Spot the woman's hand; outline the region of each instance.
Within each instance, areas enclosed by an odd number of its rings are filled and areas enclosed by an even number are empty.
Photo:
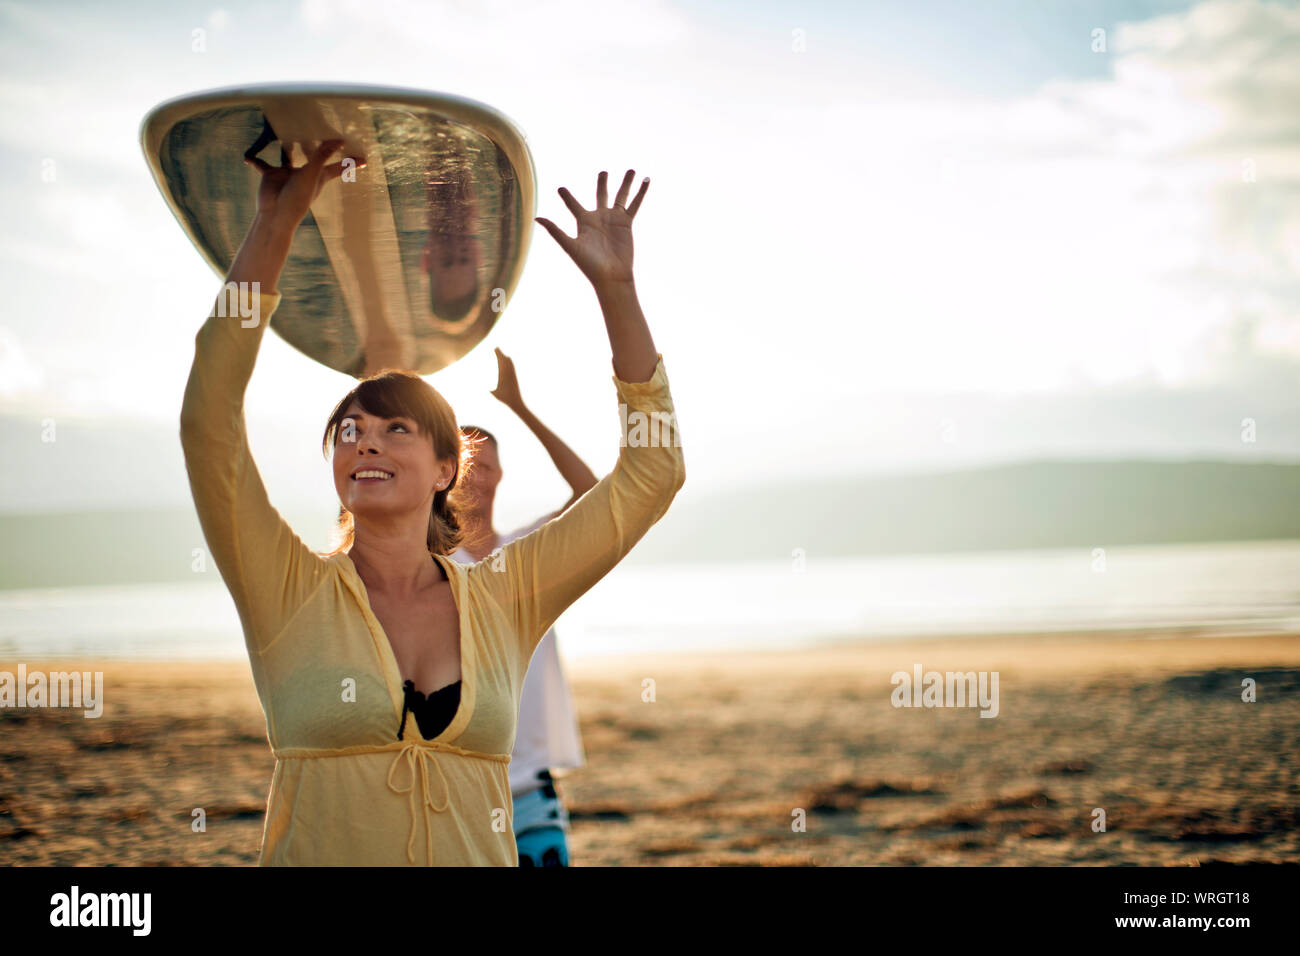
[[[523,408],[523,403],[513,363],[514,362],[498,348],[494,349],[498,364],[498,381],[496,389],[490,393],[505,405],[513,410],[517,411]]]
[[[540,217],[536,219],[555,239],[595,286],[633,282],[633,247],[631,224],[649,185],[648,177],[644,179],[638,192],[629,206],[624,206],[635,172],[629,168],[612,206],[607,203],[607,172],[603,171],[598,175],[596,208],[590,211],[583,208],[565,187],[557,191],[577,220],[577,237],[569,237],[548,219]]]
[[[324,141],[303,167],[284,166],[274,167],[257,157],[249,157],[244,160],[258,169],[262,176],[257,198],[258,215],[288,230],[296,229],[319,194],[325,182],[339,177],[344,169],[343,161],[326,166],[325,161],[345,144],[342,139]],[[365,158],[357,158],[356,168],[365,167]]]

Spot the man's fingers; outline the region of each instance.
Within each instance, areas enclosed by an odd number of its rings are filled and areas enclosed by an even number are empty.
[[[608,208],[607,183],[608,176],[607,171],[602,171],[598,174],[597,189],[597,210],[601,209]]]
[[[627,208],[629,217],[634,217],[648,188],[650,180],[647,176],[643,181],[641,187],[631,203]]]

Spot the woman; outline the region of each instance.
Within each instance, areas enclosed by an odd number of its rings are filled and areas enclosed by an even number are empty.
[[[541,640],[531,660],[522,691],[517,731],[509,772],[514,811],[514,832],[521,866],[569,866],[569,856],[565,833],[569,822],[550,773],[553,769],[582,767],[585,763],[573,702],[558,653],[555,633],[552,627]],[[503,535],[492,526],[495,495],[502,476],[497,439],[490,432],[477,426],[462,426],[461,430],[474,447],[472,467],[462,485],[467,540],[453,556],[457,561],[477,562],[563,513],[597,483],[597,477],[580,458],[524,404],[513,361],[497,348],[498,384],[491,394],[513,411],[541,442],[573,493],[565,505],[528,525]]]
[[[685,478],[666,373],[637,300],[633,279],[631,223],[649,183],[625,206],[633,175],[629,170],[612,205],[607,200],[605,172],[598,176],[596,208],[586,211],[563,187],[558,192],[578,222],[577,236],[569,237],[547,219],[538,220],[592,283],[604,316],[619,404],[661,421],[672,441],[621,443],[615,468],[563,515],[502,549],[499,561],[463,566],[448,558],[462,537],[450,496],[460,475],[465,448],[449,405],[417,375],[391,370],[365,380],[339,403],[326,428],[335,484],[346,518],[341,548],[324,556],[308,549],[272,507],[251,456],[243,421],[243,397],[264,331],[281,296],[275,289],[296,228],[326,181],[338,178],[343,164],[325,165],[342,143],[330,140],[299,169],[250,160],[261,173],[257,213],[226,279],[247,297],[248,314],[227,305],[225,289],[199,332],[181,415],[181,435],[194,501],[212,554],[239,612],[275,761],[259,864],[339,864],[518,865],[507,770],[524,676],[533,650],[559,614],[612,568],[665,512]],[[432,694],[460,681],[455,717],[429,740],[409,718],[410,688]],[[397,396],[401,407],[376,407]]]

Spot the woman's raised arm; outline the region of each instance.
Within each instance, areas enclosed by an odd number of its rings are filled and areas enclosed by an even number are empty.
[[[500,561],[482,561],[471,569],[512,613],[525,667],[538,642],[563,611],[611,570],[664,514],[686,478],[675,410],[662,357],[656,350],[637,299],[632,274],[631,222],[649,183],[646,179],[630,207],[623,207],[634,173],[629,169],[612,207],[607,205],[604,171],[598,176],[597,209],[587,212],[562,187],[559,192],[578,220],[578,237],[569,238],[548,220],[538,218],[594,285],[613,352],[614,382],[619,401],[620,447],[616,467],[562,514],[502,549]]]
[[[646,177],[631,204],[624,206],[635,173],[628,169],[612,207],[607,199],[607,173],[602,170],[597,179],[597,207],[593,210],[585,210],[565,187],[557,191],[577,220],[577,237],[569,237],[548,219],[539,217],[537,221],[544,226],[592,283],[601,308],[611,346],[614,374],[621,380],[632,383],[647,382],[655,371],[658,355],[636,293],[633,274],[633,246],[631,224],[650,183]]]
[[[195,355],[182,404],[180,434],[194,502],[213,560],[229,588],[241,618],[250,653],[265,652],[321,579],[324,561],[307,547],[271,505],[251,456],[244,419],[244,397],[264,332],[281,296],[275,288],[287,257],[293,234],[322,185],[341,164],[327,168],[323,162],[342,144],[324,143],[307,165],[296,169],[270,167],[259,159],[251,161],[263,174],[256,215],[209,316],[196,335]]]

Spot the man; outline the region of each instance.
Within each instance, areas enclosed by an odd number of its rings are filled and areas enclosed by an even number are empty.
[[[553,783],[552,769],[583,767],[585,760],[571,694],[561,666],[553,627],[545,634],[533,655],[521,694],[518,728],[509,771],[514,808],[514,828],[521,866],[569,866],[566,836],[568,817]],[[559,515],[598,482],[590,468],[524,405],[511,359],[497,348],[498,386],[491,394],[514,411],[538,438],[573,492],[566,505],[513,532],[498,535],[492,523],[496,490],[502,476],[497,439],[480,426],[462,425],[462,434],[475,445],[474,458],[460,496],[466,543],[452,555],[453,560],[473,564]]]

